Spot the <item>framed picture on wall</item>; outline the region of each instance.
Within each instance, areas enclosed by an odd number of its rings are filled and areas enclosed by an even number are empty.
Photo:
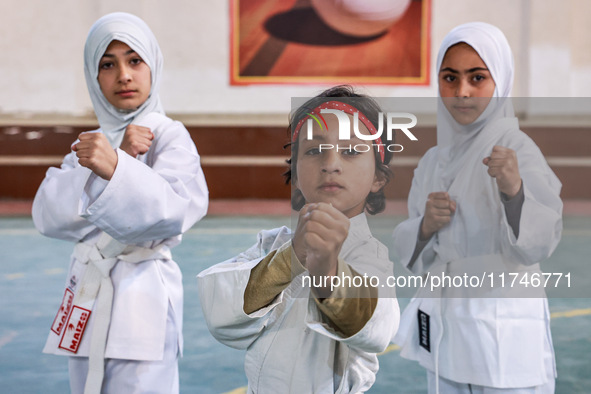
[[[230,79],[232,85],[265,84],[333,84],[340,83],[396,85],[429,85],[430,24],[431,0],[229,0],[231,17],[231,54]]]

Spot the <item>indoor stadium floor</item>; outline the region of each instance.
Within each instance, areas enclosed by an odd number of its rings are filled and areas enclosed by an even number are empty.
[[[43,237],[36,231],[30,218],[0,218],[0,315],[0,393],[64,393],[69,391],[66,359],[41,353],[46,336],[61,300],[68,259],[73,247],[70,243]],[[184,356],[180,362],[180,393],[241,393],[247,384],[243,369],[244,352],[229,348],[216,342],[207,330],[198,300],[196,276],[201,270],[235,255],[253,244],[258,230],[290,224],[290,216],[208,216],[186,234],[182,244],[172,251],[184,275],[185,305],[184,333],[185,337]],[[551,298],[552,330],[558,368],[557,393],[578,393],[591,392],[591,298]],[[396,346],[392,345],[380,357],[380,370],[371,393],[418,393],[426,391],[425,371],[418,364],[402,359]],[[591,216],[570,216],[565,218],[562,242],[550,260],[543,264],[544,271],[552,271],[552,265],[566,263],[584,270],[572,277],[589,281],[589,269],[584,266],[591,254]],[[375,236],[387,244],[392,229],[404,217],[399,215],[379,220],[372,230]],[[400,299],[401,309],[409,300]],[[394,270],[402,269],[399,265],[395,265]]]

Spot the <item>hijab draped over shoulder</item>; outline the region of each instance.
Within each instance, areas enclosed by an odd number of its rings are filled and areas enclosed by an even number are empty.
[[[473,22],[460,25],[449,32],[444,39],[438,52],[436,69],[439,73],[444,58],[449,48],[459,43],[465,43],[471,46],[478,54],[486,65],[495,83],[493,97],[484,111],[475,121],[467,125],[461,125],[454,119],[445,106],[439,95],[438,99],[437,128],[438,161],[441,171],[441,190],[447,190],[465,161],[465,154],[472,148],[475,141],[484,139],[481,133],[487,126],[498,123],[496,129],[489,132],[498,134],[500,128],[518,128],[510,96],[512,91],[514,74],[514,62],[512,53],[508,42],[501,30],[494,26],[483,22]]]
[[[510,96],[513,84],[514,66],[511,49],[503,33],[497,28],[486,23],[476,22],[461,25],[453,29],[444,39],[439,52],[437,62],[438,72],[448,48],[458,43],[466,43],[476,51],[487,67],[495,83],[493,95],[485,109],[476,120],[469,124],[463,125],[457,122],[446,108],[441,97],[438,98],[437,143],[433,158],[435,167],[429,176],[425,195],[435,191],[447,191],[456,204],[456,210],[449,225],[437,232],[438,244],[434,247],[440,259],[445,262],[454,261],[464,258],[498,253],[511,233],[500,231],[495,225],[505,213],[495,178],[490,177],[482,160],[489,155],[496,144],[518,151],[519,171],[528,194],[535,190],[538,198],[544,195],[559,196],[560,182],[553,173],[534,142],[520,130]],[[457,242],[468,238],[471,242]],[[478,100],[470,97],[464,100]]]
[[[163,64],[163,57],[156,38],[145,22],[132,14],[118,12],[106,15],[96,21],[89,31],[84,50],[84,64],[85,78],[94,109],[101,129],[113,147],[118,147],[121,143],[127,126],[138,121],[146,115],[152,112],[164,113],[159,97],[159,93]],[[151,90],[148,98],[141,106],[134,110],[121,110],[109,103],[102,92],[98,82],[99,63],[108,46],[114,40],[125,43],[139,55],[151,70]]]

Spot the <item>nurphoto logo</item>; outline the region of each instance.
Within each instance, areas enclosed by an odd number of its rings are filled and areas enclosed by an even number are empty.
[[[309,117],[307,120],[307,140],[313,140],[313,122],[316,122],[323,132],[327,128],[327,124],[322,114],[331,114],[337,116],[338,124],[339,140],[351,140],[351,122],[349,117],[346,112],[336,109],[322,108],[317,114],[307,113]],[[395,130],[400,130],[412,141],[418,141],[417,137],[409,130],[417,124],[417,119],[414,114],[403,112],[388,112],[385,117],[386,119],[386,136],[387,141],[391,141]],[[359,112],[353,112],[353,131],[356,137],[364,141],[380,141],[380,143],[372,143],[380,149],[386,149],[390,152],[401,152],[403,148],[402,144],[387,144],[381,143],[381,137],[384,132],[384,118],[383,113],[379,113],[378,127],[375,133],[365,134],[361,133],[359,129]],[[346,149],[353,149],[359,152],[364,152],[368,150],[370,146],[363,144],[358,144]],[[335,148],[334,144],[319,144],[319,151]],[[336,147],[337,150],[344,148]]]

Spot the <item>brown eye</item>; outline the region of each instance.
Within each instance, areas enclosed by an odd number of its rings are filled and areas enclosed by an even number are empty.
[[[317,155],[321,153],[320,149],[318,147],[314,147],[305,151],[305,155],[307,155],[312,156]]]
[[[346,156],[355,156],[360,154],[360,152],[356,151],[356,150],[352,148],[350,149],[349,149],[342,151],[342,154]]]

